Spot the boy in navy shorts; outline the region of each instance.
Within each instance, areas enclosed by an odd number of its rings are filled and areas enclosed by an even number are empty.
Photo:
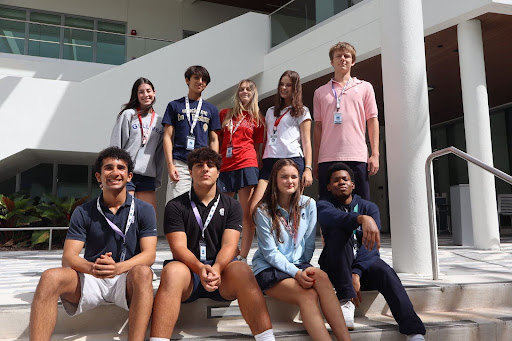
[[[115,147],[110,147],[99,153],[95,165],[97,182],[101,183],[103,192],[100,197],[76,208],[71,218],[70,225],[64,246],[62,261],[63,267],[46,270],[42,275],[33,299],[30,320],[30,340],[50,340],[57,318],[57,304],[59,297],[67,314],[73,316],[103,304],[113,303],[129,311],[129,340],[144,340],[151,312],[153,299],[152,272],[150,267],[154,262],[156,254],[157,233],[154,207],[127,194],[126,183],[132,179],[133,163],[131,157],[125,150]],[[85,244],[84,258],[79,255]]]
[[[160,285],[155,298],[151,328],[151,341],[169,340],[171,336],[180,311],[180,303],[188,303],[200,298],[208,298],[219,301],[229,301],[237,299],[240,309],[256,340],[274,340],[270,319],[264,298],[250,268],[246,263],[234,260],[242,227],[242,212],[240,204],[232,198],[220,192],[216,185],[221,166],[221,155],[209,148],[199,148],[188,154],[188,168],[193,181],[191,190],[167,203],[164,218],[164,228],[174,259],[164,263]]]
[[[185,73],[185,79],[188,89],[187,95],[168,104],[162,123],[165,128],[163,139],[164,152],[168,168],[169,180],[166,197],[166,202],[190,190],[191,180],[187,165],[187,156],[192,150],[203,147],[209,147],[215,151],[219,151],[218,137],[215,131],[221,129],[218,110],[214,105],[202,99],[202,93],[210,82],[210,76],[207,70],[201,66],[190,66]]]

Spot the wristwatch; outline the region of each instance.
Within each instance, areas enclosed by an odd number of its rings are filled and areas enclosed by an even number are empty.
[[[305,168],[307,168],[311,170],[312,172],[313,170],[313,169],[311,165],[306,165]]]
[[[236,257],[238,261],[243,261],[241,262],[247,263],[247,258],[240,255],[239,255]]]

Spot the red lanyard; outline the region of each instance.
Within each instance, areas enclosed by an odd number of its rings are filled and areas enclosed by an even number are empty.
[[[277,126],[278,126],[281,120],[291,109],[292,108],[288,108],[288,110],[277,119],[276,120],[274,124],[273,130],[274,134],[275,134],[277,130]]]
[[[143,127],[142,118],[141,113],[140,115],[140,110],[137,110],[138,118],[140,123],[141,133],[141,146],[144,147],[148,141],[151,134],[151,130],[152,128],[155,115],[155,112],[152,108],[152,114],[150,123],[149,127],[150,128],[145,131]]]

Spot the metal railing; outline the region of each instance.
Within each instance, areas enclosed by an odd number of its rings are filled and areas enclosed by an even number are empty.
[[[49,246],[48,250],[51,251],[52,242],[53,230],[67,230],[70,228],[66,226],[67,227],[20,227],[4,228],[0,228],[0,232],[5,232],[12,231],[16,232],[17,231],[33,231],[48,230],[50,231],[49,240]]]
[[[478,159],[452,146],[434,152],[428,156],[425,165],[427,188],[428,211],[430,231],[431,251],[432,266],[433,280],[438,280],[439,276],[438,251],[437,231],[435,211],[433,196],[432,167],[432,163],[433,159],[449,154],[453,154],[464,160],[473,164],[489,172],[504,181],[512,185],[512,176],[509,175],[499,170],[484,163]]]
[[[62,25],[58,24],[43,23],[43,22],[24,20],[11,18],[1,17],[0,16],[0,20],[4,20],[8,21],[24,23],[60,28],[76,30],[83,31],[93,32],[105,34],[123,36],[127,37],[151,40],[164,42],[175,43],[176,41],[165,39],[148,37],[139,35],[134,35],[109,31],[97,30],[71,26]]]

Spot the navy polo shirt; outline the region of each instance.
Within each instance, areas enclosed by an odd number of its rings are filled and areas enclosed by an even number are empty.
[[[102,215],[97,209],[97,198],[88,202],[76,208],[72,215],[69,228],[66,239],[78,240],[85,242],[85,249],[84,258],[90,262],[94,262],[102,255],[108,252],[112,252],[112,257],[115,262],[120,262],[121,248],[123,242],[123,238],[115,233]],[[147,203],[128,195],[124,204],[120,206],[115,215],[105,206],[101,194],[100,199],[100,206],[106,217],[111,220],[124,234],[132,200],[135,200],[134,222],[130,225],[128,233],[126,237],[127,245],[125,260],[129,259],[140,252],[139,240],[144,237],[157,236],[157,229],[155,212],[153,206]]]
[[[174,125],[173,159],[177,159],[185,162],[190,151],[186,149],[187,141],[187,137],[190,133],[190,124],[187,119],[186,110],[185,97],[169,102],[162,121],[162,125]],[[212,104],[203,100],[200,113],[195,127],[193,131],[195,138],[195,148],[209,147],[209,132],[221,129],[218,109]],[[189,100],[190,108],[190,119],[193,120],[199,101],[195,100]]]
[[[220,200],[216,210],[205,232],[206,254],[206,259],[210,261],[215,260],[217,255],[221,248],[223,234],[226,229],[232,229],[242,232],[242,209],[238,201],[222,193],[217,189],[217,193],[213,200],[206,206],[198,199],[192,187],[192,199],[195,203],[204,224],[211,209],[220,194]],[[164,230],[166,234],[173,232],[185,232],[187,237],[187,247],[199,260],[200,258],[199,242],[201,238],[201,230],[193,212],[189,197],[189,192],[179,196],[168,202],[165,209],[164,222]]]

